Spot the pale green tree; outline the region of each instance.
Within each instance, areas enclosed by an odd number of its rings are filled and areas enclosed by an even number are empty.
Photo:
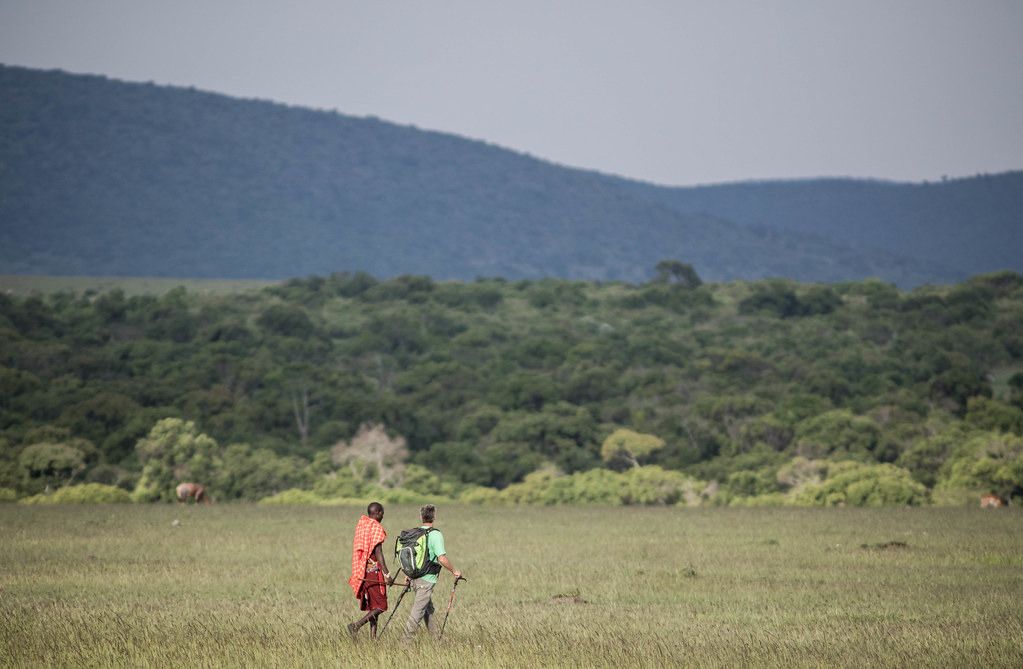
[[[175,487],[182,482],[197,482],[205,484],[212,481],[222,464],[217,443],[214,439],[198,431],[194,423],[177,418],[167,418],[158,422],[146,437],[137,443],[136,451],[144,470],[134,493],[136,501],[170,501],[176,498]]]
[[[28,446],[19,454],[18,462],[24,473],[27,482],[37,483],[36,488],[40,489],[44,486],[60,486],[70,484],[86,467],[86,454],[90,448],[94,450],[91,443],[83,439],[71,439],[58,443],[48,442],[36,443]]]
[[[609,464],[619,460],[625,461],[633,467],[640,467],[642,461],[665,446],[665,441],[657,436],[640,433],[624,428],[615,431],[604,440],[601,450],[601,454],[604,461]]]
[[[387,434],[385,426],[369,423],[360,425],[359,430],[350,442],[340,442],[331,449],[333,463],[338,466],[348,466],[358,479],[386,488],[400,486],[404,476],[404,472],[409,453],[406,440],[400,436],[391,437]]]
[[[938,473],[938,481],[935,487],[935,493],[944,503],[975,503],[978,494],[995,493],[1005,497],[1012,497],[1023,491],[1023,437],[1001,432],[984,432],[975,434],[965,441],[945,462]]]

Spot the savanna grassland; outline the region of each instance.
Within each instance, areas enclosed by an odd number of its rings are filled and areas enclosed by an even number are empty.
[[[359,614],[348,584],[351,534],[361,507],[196,506],[144,505],[38,507],[0,504],[0,656],[5,667],[68,666],[335,666],[654,667],[658,666],[1017,667],[1023,663],[1023,512],[1015,508],[875,508],[441,507],[437,516],[453,562],[469,579],[458,586],[442,646],[419,635],[411,647],[400,646],[400,631],[411,604],[405,601],[379,642],[370,642],[366,627],[354,643],[341,630]],[[416,520],[416,507],[389,505],[383,522],[391,539]],[[445,571],[433,598],[442,617],[451,593],[451,576]]]

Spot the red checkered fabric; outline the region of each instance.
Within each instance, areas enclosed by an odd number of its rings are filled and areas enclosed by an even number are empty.
[[[386,532],[378,521],[363,515],[360,519],[356,527],[353,543],[352,570],[352,576],[349,581],[355,595],[359,598],[359,591],[365,576],[366,563],[371,556],[376,545],[382,543],[386,538]]]

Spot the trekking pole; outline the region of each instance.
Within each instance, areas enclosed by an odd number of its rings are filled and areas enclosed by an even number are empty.
[[[442,626],[440,634],[437,638],[442,638],[446,623],[452,604],[454,595],[459,581],[465,581],[466,579],[461,576],[455,579],[445,616]]]
[[[400,605],[401,602],[406,593],[411,589],[412,581],[409,581],[406,585],[399,598],[395,604],[394,609],[377,636],[378,641],[386,629],[390,621]]]

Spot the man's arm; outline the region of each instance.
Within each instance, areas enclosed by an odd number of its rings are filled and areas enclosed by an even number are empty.
[[[452,573],[456,579],[461,578],[462,572],[455,569],[450,561],[446,555],[441,555],[437,557],[437,562],[447,569],[452,572]]]
[[[374,559],[383,571],[386,582],[387,580],[387,585],[393,585],[393,579],[388,571],[381,547],[383,543],[378,543],[374,548]]]

